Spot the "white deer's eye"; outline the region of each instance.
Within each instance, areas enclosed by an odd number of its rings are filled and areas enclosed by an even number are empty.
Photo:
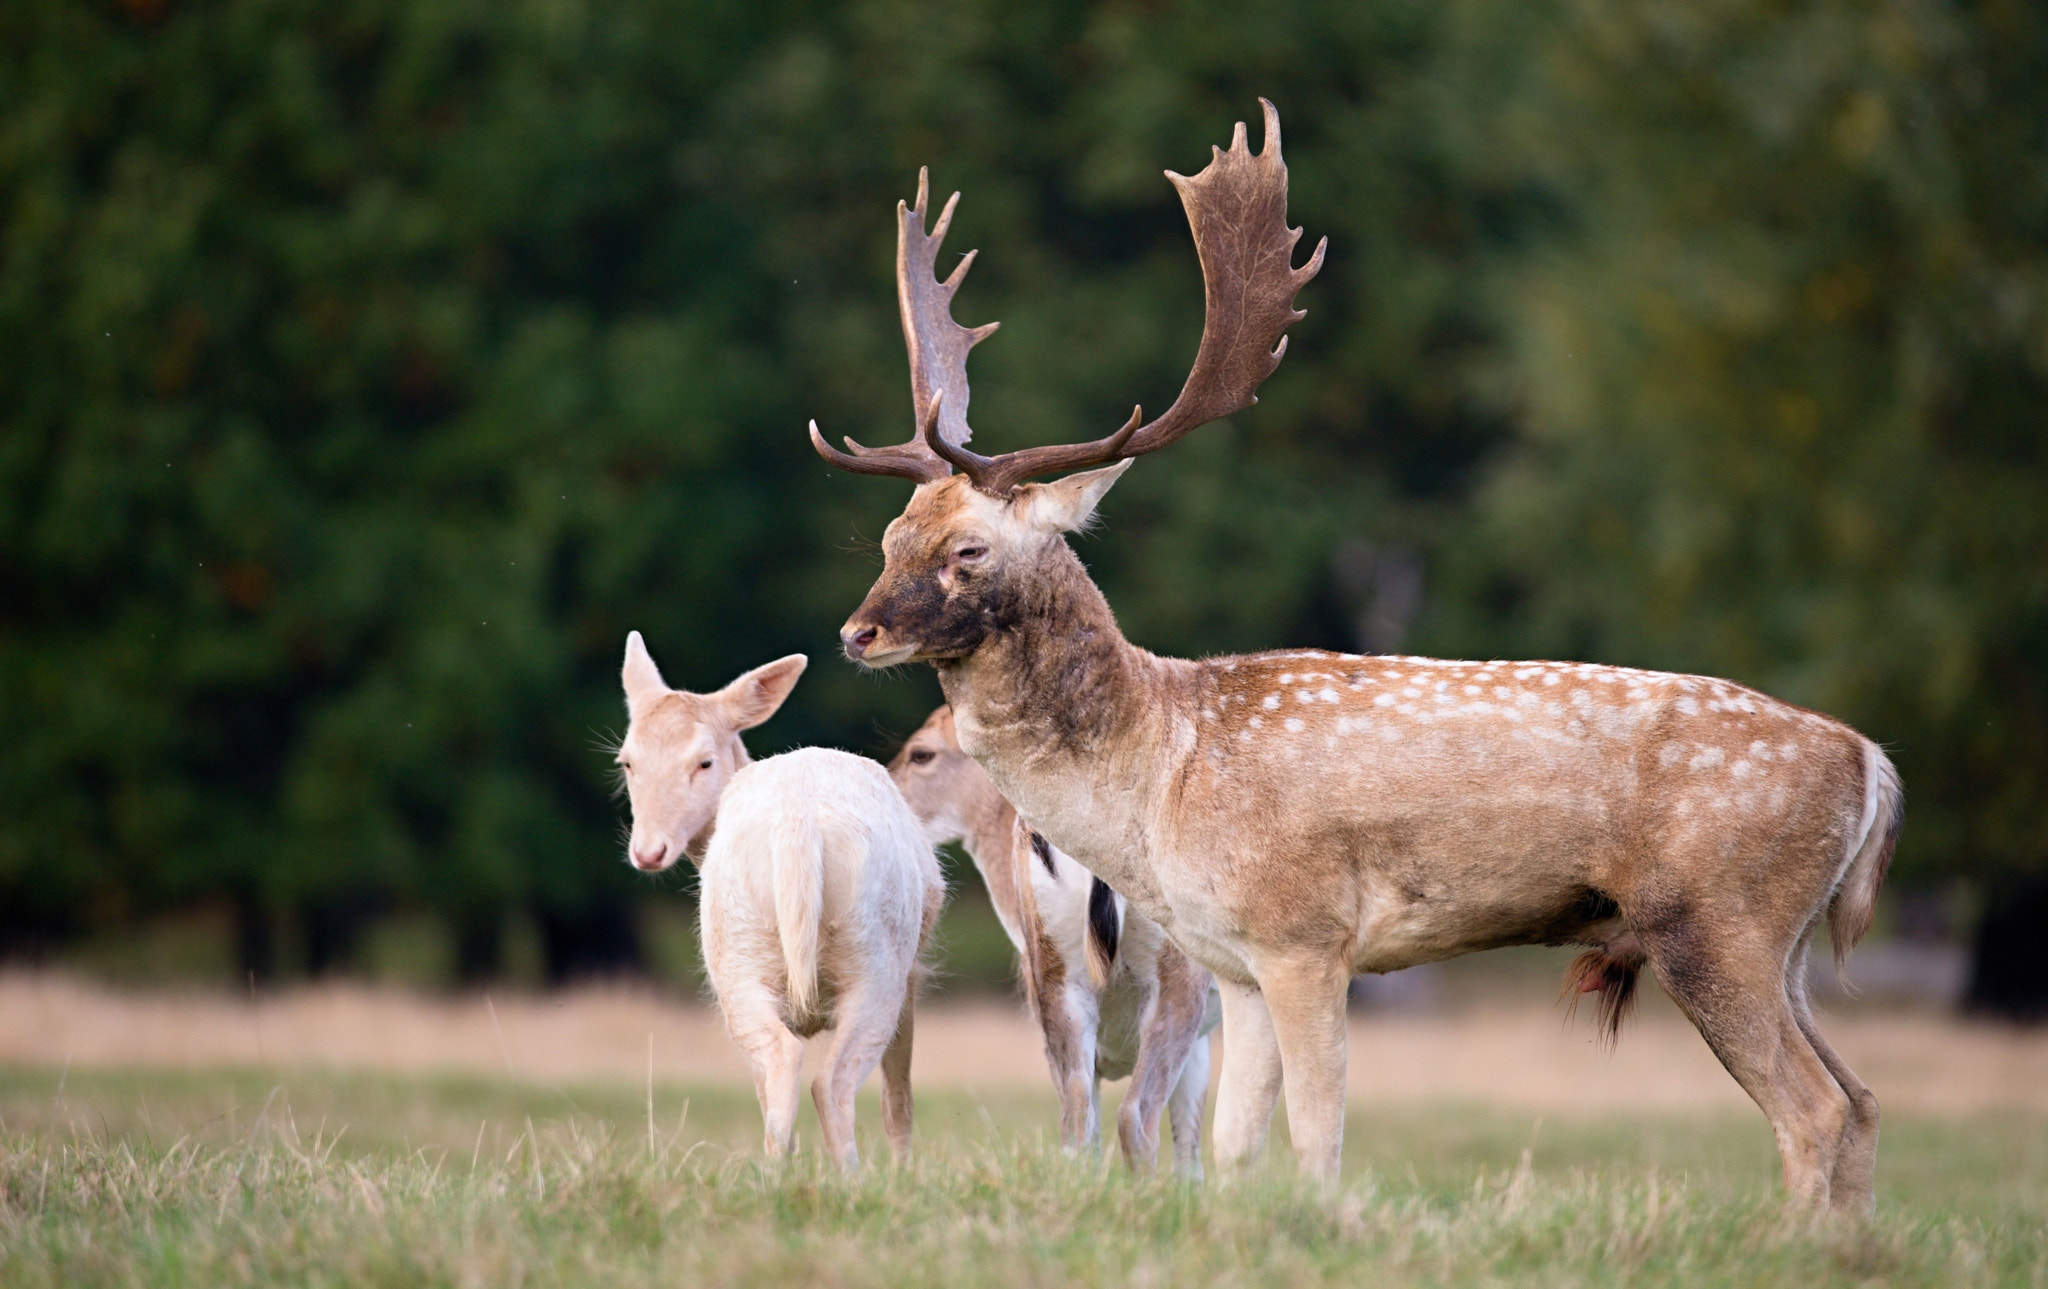
[[[707,770],[712,768],[714,763],[713,760],[707,758],[699,763],[698,770]]]
[[[910,754],[908,758],[911,764],[920,765],[928,763],[934,759],[935,753],[928,749],[915,749]]]

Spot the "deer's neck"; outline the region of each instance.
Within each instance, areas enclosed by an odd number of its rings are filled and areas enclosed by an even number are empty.
[[[1124,640],[1107,603],[1069,547],[1059,542],[1015,599],[1004,628],[966,657],[936,665],[965,750],[975,757],[1030,825],[1124,893],[1137,897],[1152,885],[1143,872],[1144,805],[1184,750],[1174,735],[1179,673],[1190,665],[1156,657]]]

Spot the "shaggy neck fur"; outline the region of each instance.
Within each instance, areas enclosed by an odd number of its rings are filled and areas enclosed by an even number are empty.
[[[988,770],[998,789],[1037,830],[1125,893],[1143,897],[1155,885],[1144,865],[1140,817],[1146,797],[1159,786],[1177,749],[1171,736],[1173,696],[1183,688],[1178,677],[1192,665],[1158,657],[1126,641],[1107,603],[1065,541],[1056,541],[1009,601],[1015,611],[967,657],[936,662],[938,677],[959,724],[962,746]]]

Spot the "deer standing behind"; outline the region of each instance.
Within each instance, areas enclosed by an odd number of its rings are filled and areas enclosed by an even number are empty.
[[[1334,1178],[1341,1157],[1346,1059],[1345,998],[1350,977],[1517,943],[1586,944],[1572,984],[1601,993],[1611,1025],[1646,963],[1771,1124],[1790,1195],[1810,1205],[1871,1212],[1878,1102],[1817,1031],[1806,996],[1806,956],[1824,920],[1840,957],[1865,933],[1902,822],[1902,787],[1885,753],[1846,724],[1720,679],[1557,662],[1468,662],[1288,651],[1190,661],[1158,656],[1130,643],[1063,535],[1083,527],[1130,460],[1248,406],[1282,358],[1295,294],[1319,269],[1322,251],[1295,267],[1277,114],[1265,103],[1266,147],[1252,154],[1243,127],[1196,177],[1170,176],[1187,212],[1205,278],[1204,330],[1187,383],[1164,415],[1089,443],[1032,447],[988,458],[968,449],[966,353],[995,327],[962,328],[949,313],[971,255],[942,282],[934,270],[953,202],[926,234],[926,189],[898,213],[898,301],[910,354],[915,432],[905,444],[837,451],[811,426],[813,447],[843,470],[911,479],[917,491],[883,535],[884,571],[841,631],[847,655],[871,667],[932,662],[954,715],[959,742],[1030,823],[1143,911],[1219,980],[1225,1045],[1214,1135],[1220,1165],[1255,1158],[1284,1084],[1295,1148],[1307,1172]],[[1104,465],[1045,484],[1031,477]]]
[[[807,663],[802,654],[765,664],[708,696],[672,690],[664,682],[638,631],[628,637],[622,674],[630,725],[617,755],[633,810],[629,860],[640,871],[661,872],[685,854],[699,864],[701,937],[707,972],[729,1033],[749,1064],[763,1112],[766,1154],[779,1159],[793,1150],[803,1039],[829,1028],[835,1031],[829,1055],[811,1087],[827,1152],[845,1169],[855,1168],[854,1095],[879,1063],[883,1071],[883,1124],[896,1160],[907,1159],[912,1123],[910,1068],[918,961],[943,905],[944,887],[933,849],[887,772],[871,760],[831,749],[807,748],[752,762],[738,734],[767,720],[784,702]]]
[[[934,845],[961,840],[983,878],[1000,921],[1020,956],[1027,998],[1042,1028],[1049,1067],[1061,1102],[1061,1135],[1068,1148],[1093,1147],[1099,1136],[1099,1082],[1132,1078],[1118,1117],[1118,1141],[1127,1165],[1148,1171],[1155,1164],[1162,1107],[1172,1131],[1175,1172],[1201,1177],[1201,1123],[1210,1073],[1208,1035],[1220,1019],[1212,977],[1165,938],[1157,924],[1133,910],[1098,879],[1023,823],[978,764],[960,749],[950,709],[941,705],[903,746],[888,768]]]

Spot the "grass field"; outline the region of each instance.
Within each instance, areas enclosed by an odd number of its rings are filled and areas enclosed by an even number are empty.
[[[863,1105],[864,1173],[847,1180],[820,1169],[807,1106],[805,1155],[781,1171],[760,1160],[757,1110],[744,1088],[596,1083],[543,1088],[505,1078],[265,1069],[168,1071],[0,1069],[0,1285],[388,1284],[393,1285],[652,1284],[1013,1285],[1066,1284],[1644,1284],[2048,1285],[2048,1120],[2037,1116],[1890,1116],[1883,1135],[1878,1222],[1868,1230],[1813,1229],[1780,1215],[1771,1140],[1753,1115],[1721,1111],[1547,1120],[1488,1106],[1353,1110],[1343,1185],[1330,1194],[1303,1187],[1278,1167],[1246,1180],[1192,1187],[1067,1158],[1048,1143],[1049,1094],[936,1090],[919,1095],[919,1158],[906,1170],[874,1165],[876,1110]]]

